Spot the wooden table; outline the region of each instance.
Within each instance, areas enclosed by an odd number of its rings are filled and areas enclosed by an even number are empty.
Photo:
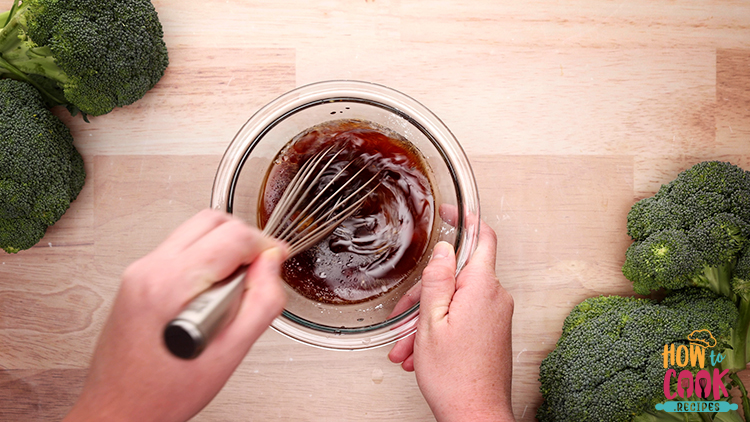
[[[709,159],[728,160],[750,170],[750,3],[743,1],[505,1],[393,0],[325,1],[156,0],[172,62],[161,82],[138,103],[84,123],[80,118],[64,117],[86,162],[87,182],[77,201],[36,247],[16,255],[0,254],[0,421],[48,421],[63,417],[80,391],[90,353],[110,307],[124,267],[153,248],[182,221],[208,205],[215,170],[228,142],[253,112],[282,93],[306,83],[331,79],[357,79],[385,84],[419,100],[440,116],[461,142],[473,164],[482,199],[482,216],[499,234],[497,275],[515,299],[513,350],[513,409],[519,421],[532,421],[541,399],[538,389],[538,365],[555,344],[564,316],[582,299],[601,294],[631,294],[630,284],[619,272],[628,244],[624,220],[631,205],[696,162]],[[387,348],[351,353],[323,351],[293,342],[270,330],[258,342],[218,397],[194,420],[201,421],[433,421],[413,376],[386,360]],[[9,8],[11,0],[0,0],[0,10]]]

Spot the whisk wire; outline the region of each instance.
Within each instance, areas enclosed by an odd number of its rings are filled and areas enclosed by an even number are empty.
[[[279,237],[284,238],[298,226],[308,227],[310,223],[316,220],[321,212],[326,210],[326,206],[335,198],[339,198],[342,191],[360,175],[365,169],[364,166],[339,187],[336,191],[331,194],[322,202],[318,204],[317,200],[324,195],[327,190],[332,187],[337,180],[340,179],[345,172],[353,163],[350,162],[339,171],[326,185],[308,204],[286,228]],[[346,202],[354,196],[350,195],[345,199],[339,202],[332,207],[328,207],[331,213],[335,211],[340,204]],[[361,187],[354,192],[355,194],[362,190]],[[312,211],[309,210],[317,204],[317,207]],[[307,196],[302,196],[299,198],[304,198]]]
[[[345,196],[341,194],[349,187],[367,167],[360,168],[332,193],[328,193],[354,163],[354,161],[349,162],[333,176],[331,180],[310,199],[310,195],[326,171],[343,150],[343,147],[336,152],[326,161],[325,156],[333,150],[333,146],[320,152],[308,160],[292,179],[271,214],[263,230],[264,234],[286,242],[289,246],[290,257],[309,248],[323,239],[345,220],[353,215],[380,185],[379,181],[365,193],[363,193],[382,173],[378,172]],[[289,217],[291,221],[285,222]]]
[[[316,224],[340,221],[344,220],[359,208],[366,199],[375,189],[379,184],[365,195],[361,195],[358,200],[350,204],[342,210],[338,209],[348,203],[354,198],[378,176],[376,175],[358,188],[343,199],[339,197],[333,207],[330,207],[323,215],[319,216],[314,220],[302,226],[303,228],[297,231],[297,236],[286,238],[293,243],[300,235],[304,235],[310,232],[311,228],[316,228]],[[339,213],[335,217],[331,218],[338,211]]]
[[[311,208],[316,205],[316,200],[322,196],[340,177],[352,163],[349,162],[329,181],[311,201],[309,201],[303,210],[296,214],[295,218],[294,218],[277,237],[284,238],[297,227],[307,227],[306,220],[314,219],[317,213],[333,198],[334,198],[337,192],[330,196],[312,212],[309,212]],[[316,177],[310,184],[309,188],[301,195],[297,199],[298,206],[290,212],[296,213],[296,209],[304,202],[299,199],[307,198],[314,184],[316,184],[320,177]]]
[[[312,189],[314,181],[309,183],[305,182],[325,156],[329,152],[333,149],[333,145],[327,149],[319,153],[306,162],[293,178],[282,195],[270,216],[268,221],[264,229],[264,234],[271,236],[277,237],[279,233],[274,233],[282,228],[282,219],[295,212],[301,204],[299,192],[306,188],[304,196]],[[333,161],[340,151],[332,157],[327,164],[328,166]]]
[[[335,230],[335,228],[345,220],[354,214],[367,198],[372,193],[381,185],[379,183],[369,191],[369,192],[347,207],[334,219],[328,219],[315,225],[315,229],[301,237],[295,237],[290,243],[292,246],[290,250],[290,255],[294,255],[307,249]],[[347,202],[348,198],[341,202]],[[333,211],[327,214],[332,215]]]
[[[359,197],[355,202],[349,203],[353,199],[375,180],[380,173],[377,173],[353,192],[343,199],[335,194],[327,199],[324,204],[330,201],[330,198],[338,198],[334,206],[327,210],[320,216],[314,217],[322,207],[322,205],[317,208],[315,212],[305,219],[305,224],[299,225],[293,222],[289,227],[296,228],[298,230],[285,231],[286,235],[279,239],[287,241],[291,246],[300,243],[309,243],[304,239],[318,239],[313,243],[317,243],[319,236],[324,237],[334,230],[339,224],[348,218],[357,211],[367,198],[379,185],[379,183],[367,193]],[[321,196],[319,195],[312,200],[311,204]],[[340,210],[340,208],[346,204],[350,204]]]

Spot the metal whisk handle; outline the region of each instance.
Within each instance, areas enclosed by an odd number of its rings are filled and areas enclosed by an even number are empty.
[[[192,359],[199,356],[209,342],[235,315],[239,306],[245,284],[245,274],[248,266],[242,266],[226,279],[216,284],[193,299],[185,309],[167,325],[164,331],[164,340],[168,349],[173,355],[185,359]]]

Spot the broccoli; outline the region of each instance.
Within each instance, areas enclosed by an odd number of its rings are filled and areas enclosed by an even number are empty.
[[[706,161],[695,165],[679,174],[675,180],[662,186],[654,196],[640,200],[630,210],[627,220],[627,230],[633,241],[627,251],[622,273],[632,282],[636,293],[647,295],[652,291],[663,289],[672,290],[693,286],[708,288],[733,300],[739,309],[740,315],[731,340],[730,357],[723,362],[724,367],[736,371],[743,370],[750,359],[750,348],[747,343],[750,326],[750,281],[747,269],[740,273],[741,267],[748,268],[747,258],[750,242],[750,172],[726,162]]]
[[[47,109],[39,92],[29,84],[11,79],[0,79],[0,247],[10,254],[32,247],[44,236],[47,227],[58,221],[81,190],[84,184],[85,175],[82,157],[73,145],[73,139],[69,130],[64,123]]]
[[[660,302],[651,299],[615,296],[603,296],[588,299],[574,307],[564,322],[561,335],[556,347],[541,363],[539,379],[544,400],[537,413],[539,422],[594,422],[702,421],[703,416],[696,412],[691,414],[676,414],[656,410],[655,405],[665,401],[663,386],[666,370],[663,366],[664,345],[675,343],[687,343],[688,336],[695,330],[708,329],[717,341],[717,352],[731,335],[731,328],[737,319],[738,311],[729,299],[702,288],[686,288],[670,294]],[[716,421],[742,421],[736,411],[717,414]]]
[[[66,105],[73,115],[79,110],[86,115],[101,115],[110,112],[113,108],[130,104],[143,97],[162,77],[168,64],[167,50],[163,38],[163,30],[156,11],[149,0],[22,0],[16,0],[11,10],[0,15],[0,75],[28,82],[40,91],[49,106]]]

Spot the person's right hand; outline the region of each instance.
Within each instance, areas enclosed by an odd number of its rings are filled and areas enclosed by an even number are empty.
[[[418,385],[437,420],[441,422],[452,421],[514,421],[511,403],[512,358],[511,353],[511,322],[513,310],[513,299],[500,284],[495,273],[497,234],[482,221],[477,249],[467,265],[456,278],[456,257],[452,246],[442,241],[435,246],[431,260],[423,272],[420,295],[420,315],[415,335],[400,341],[394,346],[389,355],[391,361],[398,363],[407,371],[415,371]],[[444,216],[449,221],[454,219]]]
[[[213,210],[204,210],[181,225],[152,252],[130,265],[122,276],[122,281],[110,315],[100,335],[81,396],[64,422],[97,421],[179,422],[188,420],[210,402],[223,386],[256,341],[283,309],[286,299],[279,273],[287,252],[287,246],[262,235],[259,230],[226,213]],[[242,265],[248,265],[246,287],[239,310],[233,320],[221,330],[201,355],[192,360],[184,360],[171,355],[163,341],[163,329],[197,294],[231,274]]]

